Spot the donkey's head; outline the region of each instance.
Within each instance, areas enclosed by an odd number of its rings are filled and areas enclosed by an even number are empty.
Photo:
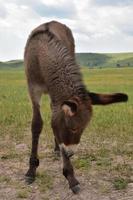
[[[61,134],[64,138],[68,143],[78,143],[80,139],[80,137],[83,131],[87,125],[90,120],[92,112],[91,104],[90,100],[82,101],[81,101],[79,97],[74,97],[74,98],[64,101],[61,106],[61,110],[59,114],[61,116],[60,118],[60,122],[58,121],[59,123]]]
[[[53,113],[52,122],[52,126],[56,133],[56,137],[59,139],[59,143],[71,144],[75,144],[79,143],[81,135],[91,118],[92,112],[92,108],[90,99],[82,101],[79,97],[74,97],[72,98],[67,100],[63,102],[60,108],[54,112]]]
[[[73,98],[63,102],[62,107],[62,116],[64,124],[64,128],[66,129],[67,133],[71,133],[81,135],[81,134],[87,125],[90,120],[92,113],[91,101],[89,99],[87,100],[82,100],[78,97],[73,97]]]

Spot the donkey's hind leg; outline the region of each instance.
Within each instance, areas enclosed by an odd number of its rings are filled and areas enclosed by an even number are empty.
[[[53,122],[53,119],[51,122],[51,126],[53,131],[54,137],[54,152],[57,157],[60,157],[60,149],[59,144],[57,138],[58,134],[58,130],[57,129]],[[50,105],[52,111],[52,102]]]
[[[29,91],[32,103],[33,114],[31,127],[32,135],[32,146],[30,158],[29,163],[29,168],[26,174],[26,180],[28,184],[32,183],[35,179],[36,173],[36,169],[39,165],[38,152],[38,146],[39,138],[43,125],[42,117],[41,116],[40,111],[40,107],[39,103],[43,92],[42,93],[42,89],[36,86],[33,88],[34,87],[30,88],[29,87]]]

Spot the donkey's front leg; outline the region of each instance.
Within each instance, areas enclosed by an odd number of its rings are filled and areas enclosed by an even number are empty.
[[[74,192],[72,193],[76,193],[75,194],[79,192],[80,188],[79,183],[75,177],[74,172],[74,170],[70,160],[70,157],[74,154],[70,151],[67,151],[64,146],[64,145],[62,146],[61,144],[61,149],[63,160],[63,174],[66,178],[68,181],[70,189]]]
[[[56,156],[59,157],[60,157],[60,147],[59,146],[56,138],[54,138],[55,142],[55,144],[54,151]]]
[[[39,105],[33,105],[33,116],[31,129],[32,131],[32,147],[31,154],[29,162],[29,168],[26,174],[26,180],[28,184],[31,184],[35,179],[36,173],[36,169],[39,165],[39,161],[37,153],[38,147],[39,136],[41,132],[43,124],[43,123],[40,112]]]
[[[55,145],[54,148],[54,152],[57,157],[60,157],[60,149],[57,137],[58,137],[58,130],[56,126],[55,127],[54,122],[52,119],[51,124],[51,126],[53,131],[54,137],[54,141]],[[51,103],[51,105],[52,105],[52,104]]]

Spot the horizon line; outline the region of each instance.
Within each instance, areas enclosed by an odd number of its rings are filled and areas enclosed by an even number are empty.
[[[76,52],[76,54],[80,53],[87,54],[122,54],[133,53],[133,51],[131,52],[132,51],[127,51],[123,52],[125,51],[121,51],[119,52]],[[19,60],[23,61],[23,58],[15,58],[8,60],[7,59],[1,60],[0,58],[0,62],[6,62]]]

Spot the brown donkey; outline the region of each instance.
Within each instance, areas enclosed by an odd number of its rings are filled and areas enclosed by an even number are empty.
[[[42,94],[47,93],[49,94],[51,101],[52,118],[51,123],[55,139],[55,151],[58,152],[60,151],[63,159],[63,174],[66,178],[72,191],[76,193],[80,190],[79,183],[75,177],[73,167],[69,158],[74,154],[70,146],[79,144],[81,135],[91,118],[92,112],[92,105],[95,104],[104,104],[102,105],[118,102],[127,101],[128,98],[126,94],[119,93],[113,94],[99,94],[88,92],[82,80],[82,77],[78,66],[75,60],[74,40],[70,29],[66,26],[58,22],[53,21],[41,25],[32,31],[31,35],[30,35],[26,45],[24,59],[29,92],[31,99],[33,111],[32,126],[31,125],[32,135],[32,147],[29,165],[29,169],[25,176],[28,183],[32,183],[35,179],[36,173],[36,169],[39,165],[39,161],[37,152],[39,136],[42,129],[43,123],[40,112],[40,105],[39,105]]]

